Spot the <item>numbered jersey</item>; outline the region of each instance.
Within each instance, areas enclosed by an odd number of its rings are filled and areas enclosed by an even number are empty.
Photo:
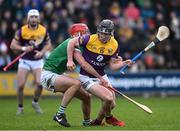
[[[28,25],[25,25],[20,28],[16,33],[14,39],[16,39],[19,43],[22,46],[26,46],[31,45],[32,42],[35,42],[36,44],[35,46],[37,47],[34,49],[39,51],[42,50],[42,49],[45,45],[48,40],[50,40],[49,36],[45,27],[39,24],[37,29],[31,30],[33,29],[28,28]],[[30,52],[24,56],[23,55],[23,59],[32,60],[38,60],[34,58],[35,52],[33,51],[31,52]],[[40,59],[42,58],[37,58]]]
[[[114,37],[111,37],[109,41],[106,43],[105,44],[100,41],[97,34],[92,34],[94,35],[87,35],[79,38],[80,45],[83,47],[83,54],[82,54],[85,59],[90,65],[94,67],[94,68],[101,76],[105,75],[104,70],[105,67],[108,63],[111,57],[116,57],[116,56],[118,52],[118,44]],[[94,77],[81,68],[80,73],[80,74],[89,76],[90,77]]]

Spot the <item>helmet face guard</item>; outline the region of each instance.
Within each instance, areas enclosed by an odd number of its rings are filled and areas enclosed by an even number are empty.
[[[31,11],[30,9],[27,15],[27,21],[28,25],[30,25],[32,27],[37,27],[37,26],[40,22],[40,16],[39,11],[35,9],[31,9]]]
[[[35,9],[32,9],[28,11],[27,18],[27,20],[28,22],[31,16],[36,16],[37,17],[39,22],[40,22],[40,16],[39,11]]]
[[[69,33],[70,35],[75,37],[80,36],[81,36],[88,33],[89,31],[89,30],[86,24],[82,23],[76,23],[78,24],[73,24],[69,29]]]
[[[113,33],[114,31],[115,30],[106,28],[99,26],[97,28],[97,32],[99,33],[103,33],[108,35],[112,35],[113,37]]]
[[[106,20],[101,21],[97,28],[97,32],[99,33],[103,33],[108,35],[112,35],[113,37],[114,29],[114,25],[112,21],[108,19],[104,19]]]
[[[110,41],[111,36],[113,36],[114,30],[114,25],[112,21],[107,19],[106,19],[102,21],[101,21],[97,28],[98,38],[99,38],[101,42],[106,43],[109,39]]]

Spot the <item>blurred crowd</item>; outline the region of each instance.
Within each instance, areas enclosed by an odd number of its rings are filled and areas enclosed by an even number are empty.
[[[131,58],[149,44],[154,38],[159,26],[164,25],[169,26],[171,33],[170,38],[163,42],[155,48],[144,55],[141,61],[138,61],[131,69],[131,71],[139,71],[155,69],[180,69],[180,4],[180,0],[0,0],[0,67],[1,69],[15,57],[14,53],[9,49],[10,42],[14,36],[15,31],[21,27],[22,25],[26,23],[26,17],[28,10],[34,8],[40,10],[41,23],[46,26],[50,35],[53,46],[56,47],[58,42],[62,42],[64,40],[69,37],[68,32],[68,28],[72,23],[82,22],[87,24],[89,28],[91,33],[96,33],[96,28],[98,24],[101,20],[106,18],[110,19],[114,22],[115,26],[115,38],[118,39],[120,52],[119,53],[124,59]]]

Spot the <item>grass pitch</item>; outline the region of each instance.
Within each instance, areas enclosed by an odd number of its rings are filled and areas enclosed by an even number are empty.
[[[117,103],[116,107],[113,111],[114,115],[124,121],[125,121],[126,125],[125,127],[119,127],[107,125],[103,126],[89,127],[85,127],[81,126],[82,120],[82,113],[81,108],[80,101],[76,99],[73,99],[66,111],[67,117],[72,127],[68,128],[63,127],[59,125],[52,120],[52,117],[58,109],[60,100],[57,96],[56,98],[41,98],[40,104],[43,109],[44,113],[43,115],[37,115],[34,111],[31,106],[31,99],[25,98],[24,102],[25,114],[20,116],[15,115],[17,108],[17,103],[16,98],[0,98],[0,130],[27,130],[25,129],[32,130],[180,130],[180,97],[162,98],[151,98],[147,99],[135,97],[133,99],[143,104],[144,104],[152,109],[153,113],[151,116],[140,109],[123,98],[117,97]],[[91,118],[95,118],[100,107],[101,103],[99,99],[93,98],[92,101],[92,109]]]

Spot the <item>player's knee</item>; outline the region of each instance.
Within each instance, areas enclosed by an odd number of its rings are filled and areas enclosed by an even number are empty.
[[[114,101],[113,96],[114,95],[108,94],[110,95],[106,95],[105,100],[105,102],[109,103],[113,103],[113,99]]]
[[[36,79],[33,83],[33,85],[40,86],[41,84],[41,82],[40,81],[36,81]]]
[[[111,106],[111,110],[115,108],[116,104],[114,101]]]
[[[18,92],[22,92],[24,89],[24,84],[20,85],[19,85],[17,89]]]
[[[74,85],[76,89],[80,89],[81,85],[80,81],[76,80],[75,80],[73,85]]]

